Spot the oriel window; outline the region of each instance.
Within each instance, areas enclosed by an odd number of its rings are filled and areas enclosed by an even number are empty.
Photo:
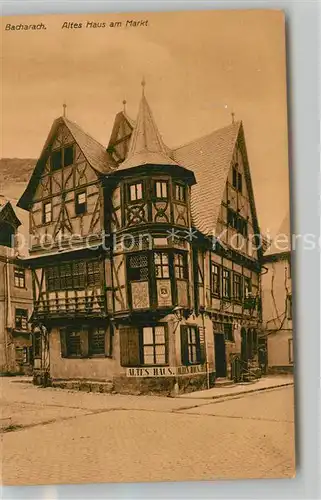
[[[15,268],[14,271],[14,286],[18,288],[25,288],[25,269],[21,268]]]
[[[174,254],[174,259],[175,277],[179,279],[188,279],[187,264],[186,254],[176,253]]]
[[[76,193],[75,208],[75,213],[78,215],[84,214],[87,210],[87,197],[86,190],[83,190],[83,191]]]
[[[168,185],[167,181],[156,181],[155,184],[155,194],[157,199],[167,199],[168,197]]]
[[[143,327],[142,332],[142,339],[143,361],[143,365],[162,365],[167,364],[167,342],[166,335],[165,326],[158,325],[160,326],[153,326]]]
[[[140,254],[131,255],[128,260],[128,279],[131,283],[131,281],[144,281],[148,280],[149,273],[148,264],[148,253],[138,253]]]
[[[183,184],[175,183],[174,188],[174,194],[175,200],[182,202],[186,202],[186,188]]]
[[[143,187],[142,182],[137,182],[139,183],[134,183],[129,185],[129,200],[132,202],[142,200],[143,196]]]
[[[45,202],[43,205],[43,223],[46,224],[52,222],[52,203],[50,202]]]
[[[168,254],[163,252],[155,252],[154,256],[155,272],[156,278],[169,278],[169,261]]]
[[[231,274],[230,270],[226,269],[223,269],[222,282],[223,290],[222,290],[224,299],[225,298],[230,298],[231,294]]]

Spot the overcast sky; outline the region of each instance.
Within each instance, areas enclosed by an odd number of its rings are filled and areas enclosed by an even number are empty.
[[[172,148],[231,123],[231,110],[237,119],[243,121],[261,231],[276,234],[287,212],[289,203],[284,19],[281,11],[220,11],[140,14],[37,16],[2,18],[3,23],[44,23],[48,29],[36,31],[2,31],[3,106],[2,157],[38,157],[54,119],[62,114],[62,103],[67,102],[67,116],[105,145],[108,141],[115,115],[122,107],[122,100],[127,99],[127,112],[131,117],[136,118],[141,91],[140,83],[143,75],[146,81],[146,95],[165,143]],[[85,28],[87,20],[108,23],[122,20],[122,28]],[[148,20],[148,25],[139,27],[123,27],[127,19]],[[82,22],[83,29],[61,29],[64,22]]]

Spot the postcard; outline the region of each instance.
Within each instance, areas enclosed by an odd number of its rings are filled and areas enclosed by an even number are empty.
[[[295,463],[291,247],[289,212],[289,177],[285,26],[284,13],[272,10],[208,11],[185,12],[82,14],[2,17],[2,146],[0,166],[0,293],[2,484],[23,485],[275,478],[295,476]]]

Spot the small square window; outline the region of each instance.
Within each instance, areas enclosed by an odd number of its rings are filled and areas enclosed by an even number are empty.
[[[87,200],[86,191],[81,191],[83,192],[76,193],[75,212],[78,215],[85,213],[87,209]]]
[[[65,167],[73,164],[74,159],[73,156],[73,146],[69,146],[64,148],[64,165]]]
[[[15,268],[14,271],[14,286],[18,288],[25,288],[25,270],[22,268]]]
[[[43,223],[46,224],[51,222],[52,220],[52,206],[51,202],[47,202],[43,204]]]

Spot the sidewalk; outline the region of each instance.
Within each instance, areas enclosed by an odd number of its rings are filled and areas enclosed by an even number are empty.
[[[178,396],[179,398],[188,399],[222,399],[232,397],[249,393],[262,391],[272,389],[288,386],[292,386],[294,382],[292,375],[285,375],[281,376],[265,376],[252,383],[234,384],[230,386],[213,388],[206,390],[198,391]]]

